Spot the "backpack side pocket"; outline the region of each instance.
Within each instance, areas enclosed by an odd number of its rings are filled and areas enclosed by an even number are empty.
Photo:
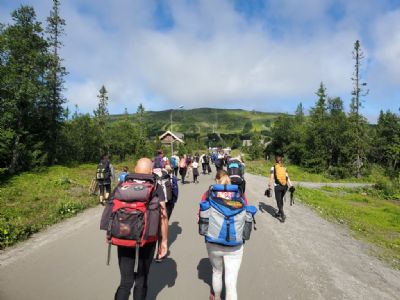
[[[207,235],[209,226],[210,205],[211,204],[207,201],[205,201],[200,203],[200,211],[198,224],[199,226],[199,234],[204,236]]]

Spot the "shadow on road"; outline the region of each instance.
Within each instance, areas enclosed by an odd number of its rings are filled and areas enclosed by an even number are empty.
[[[147,297],[146,299],[152,300],[157,299],[158,294],[166,287],[170,288],[174,286],[177,276],[177,264],[172,258],[168,257],[163,260],[163,263],[153,263],[150,269],[148,284],[149,287]]]
[[[170,247],[177,238],[182,232],[182,228],[179,226],[179,222],[175,221],[169,225],[168,236],[168,248]]]
[[[198,274],[198,278],[202,280],[208,285],[210,286],[210,290],[211,289],[212,283],[212,267],[210,263],[208,258],[202,258],[199,262],[198,267],[197,265]]]
[[[276,212],[275,208],[263,202],[259,202],[259,208],[260,212],[264,213],[266,212],[270,214],[271,216],[275,218],[275,212]]]

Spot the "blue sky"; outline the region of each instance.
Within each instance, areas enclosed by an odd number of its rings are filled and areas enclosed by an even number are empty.
[[[232,0],[114,0],[63,0],[61,12],[67,23],[62,53],[69,74],[66,79],[66,94],[69,106],[78,105],[81,112],[92,112],[96,105],[98,91],[103,83],[109,91],[111,113],[122,113],[125,107],[133,113],[140,102],[149,110],[163,110],[183,105],[187,108],[202,107],[239,108],[293,113],[299,101],[308,109],[316,102],[315,92],[321,81],[325,82],[329,96],[341,96],[347,109],[351,99],[353,63],[352,50],[355,40],[359,39],[366,57],[363,63],[362,75],[371,92],[364,99],[363,113],[371,122],[375,122],[380,110],[398,111],[400,104],[400,0]],[[33,5],[40,21],[44,21],[51,7],[51,0],[0,0],[0,23],[10,23],[9,12],[23,4]]]

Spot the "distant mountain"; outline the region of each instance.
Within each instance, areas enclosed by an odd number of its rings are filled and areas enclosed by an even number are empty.
[[[223,134],[236,133],[236,134],[256,130],[262,132],[268,132],[274,119],[278,117],[282,113],[271,113],[238,109],[196,108],[198,109],[180,110],[147,111],[144,118],[149,130],[149,134],[155,136],[171,128],[171,111],[172,113],[172,130],[188,134],[199,134],[201,137],[214,132]],[[116,121],[124,115],[114,115],[110,117]],[[134,122],[136,118],[136,115],[130,115]]]

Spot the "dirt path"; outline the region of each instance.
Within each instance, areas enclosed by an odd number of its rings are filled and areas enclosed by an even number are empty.
[[[306,207],[299,204],[291,207],[286,206],[287,222],[283,224],[272,217],[275,205],[271,198],[264,198],[265,178],[247,174],[247,195],[250,203],[256,205],[260,210],[256,217],[258,230],[253,233],[250,241],[246,245],[238,285],[239,299],[400,299],[400,272],[390,268],[378,260],[368,255],[369,248],[361,242],[353,239],[348,231],[322,219]],[[111,266],[105,266],[106,250],[104,242],[104,233],[97,229],[102,208],[97,207],[37,235],[32,239],[0,254],[0,300],[73,299],[112,299],[119,280],[119,275],[115,249],[113,249]],[[152,264],[148,299],[207,299],[211,281],[211,267],[208,261],[203,239],[197,234],[196,215],[199,200],[202,194],[212,182],[211,176],[201,176],[199,185],[182,185],[179,201],[170,221],[170,255],[163,264]]]

